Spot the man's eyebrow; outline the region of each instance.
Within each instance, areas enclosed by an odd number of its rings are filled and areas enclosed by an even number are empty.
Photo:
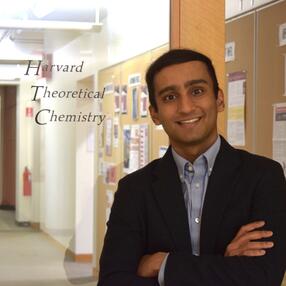
[[[184,85],[185,88],[192,85],[197,84],[201,84],[201,83],[209,85],[207,84],[209,84],[206,80],[202,79],[195,79],[193,80],[187,81]]]
[[[178,90],[178,87],[175,85],[172,85],[168,86],[162,89],[158,92],[159,97],[160,96],[164,93],[170,91],[174,91]]]
[[[191,80],[184,83],[184,87],[186,88],[192,85],[199,84],[203,84],[201,83],[205,84],[209,85],[209,84],[206,80],[202,79],[193,79],[195,80]],[[178,90],[178,87],[175,85],[172,85],[168,86],[162,89],[158,92],[159,97],[160,96],[166,92],[170,91],[174,91]]]

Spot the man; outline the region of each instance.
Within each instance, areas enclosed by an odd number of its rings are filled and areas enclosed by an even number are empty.
[[[120,180],[112,209],[100,262],[99,286],[147,286],[151,285],[180,286],[229,286],[233,285],[242,286],[275,286],[281,284],[286,264],[286,184],[281,166],[272,160],[235,149],[217,134],[217,114],[224,110],[224,95],[218,84],[214,68],[209,58],[195,51],[179,49],[170,51],[158,58],[149,68],[146,75],[150,102],[150,113],[155,124],[162,124],[169,137],[170,146],[164,157],[129,175]]]

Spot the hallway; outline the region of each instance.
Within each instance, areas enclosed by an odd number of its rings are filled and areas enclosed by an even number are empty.
[[[91,286],[96,285],[95,280],[92,276],[92,267],[91,263],[79,263],[73,262],[66,258],[64,249],[45,234],[34,230],[29,227],[16,225],[14,218],[14,211],[0,210],[0,286],[59,286],[82,285]]]

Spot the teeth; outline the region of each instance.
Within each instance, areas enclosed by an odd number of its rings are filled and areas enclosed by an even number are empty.
[[[199,120],[199,118],[195,118],[193,119],[181,121],[179,122],[184,124],[187,123],[193,123]]]

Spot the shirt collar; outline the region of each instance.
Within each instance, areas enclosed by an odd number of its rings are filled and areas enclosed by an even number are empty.
[[[215,162],[216,157],[219,151],[221,143],[221,139],[219,135],[214,144],[209,147],[204,153],[200,155],[197,159],[201,157],[202,156],[204,156],[207,162],[208,173],[209,177],[211,173]],[[181,156],[172,148],[172,154],[176,164],[180,178],[182,181],[184,178],[184,172],[186,163],[190,162]]]

